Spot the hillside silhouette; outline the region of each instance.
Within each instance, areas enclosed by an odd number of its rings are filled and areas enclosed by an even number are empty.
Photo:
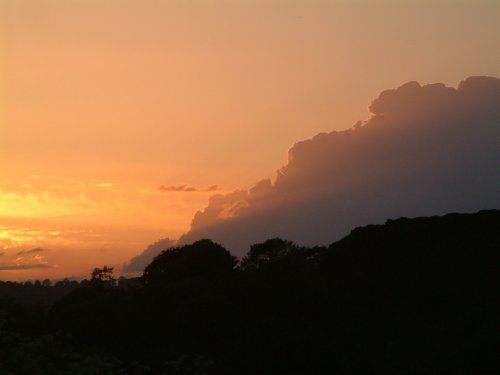
[[[442,216],[389,220],[383,225],[371,225],[354,229],[349,235],[327,247],[303,247],[277,237],[254,245],[239,263],[224,247],[208,239],[164,250],[148,265],[140,280],[116,283],[109,268],[95,269],[93,279],[71,290],[48,309],[24,305],[11,298],[0,301],[0,374],[356,374],[360,373],[383,374],[493,374],[499,372],[500,302],[500,210],[488,210],[472,214],[450,214]]]

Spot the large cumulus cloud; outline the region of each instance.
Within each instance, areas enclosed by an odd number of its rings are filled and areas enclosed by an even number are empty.
[[[327,244],[345,235],[355,226],[382,222],[389,218],[473,211],[500,206],[500,80],[492,77],[470,77],[460,83],[456,89],[437,84],[422,86],[415,82],[410,82],[396,89],[384,91],[370,104],[370,118],[348,130],[318,135],[311,139],[295,144],[289,151],[288,163],[278,171],[275,181],[263,180],[250,189],[212,197],[207,207],[195,215],[189,232],[180,238],[180,243],[191,242],[204,237],[218,241],[238,255],[244,254],[252,243],[279,236],[307,245]]]
[[[134,257],[124,265],[122,271],[125,273],[139,273],[143,272],[147,265],[149,265],[152,261],[160,252],[169,248],[175,245],[175,241],[171,240],[168,238],[164,238],[150,245],[140,254]]]

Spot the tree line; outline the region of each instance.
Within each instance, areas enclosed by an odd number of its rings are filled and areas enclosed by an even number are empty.
[[[46,310],[5,300],[0,303],[0,374],[349,374],[363,373],[384,374],[481,374],[498,373],[500,291],[500,210],[490,210],[472,214],[451,214],[440,217],[390,220],[383,225],[373,225],[356,229],[343,239],[325,247],[305,247],[277,237],[254,245],[240,262],[224,247],[208,239],[164,250],[146,268],[142,276],[125,286],[118,287],[110,267],[96,268],[87,284],[76,287]]]

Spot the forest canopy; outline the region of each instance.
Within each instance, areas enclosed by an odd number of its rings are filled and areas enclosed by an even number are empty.
[[[490,210],[471,214],[451,214],[440,217],[389,220],[383,225],[371,225],[354,229],[349,235],[327,247],[302,247],[282,238],[275,238],[253,245],[240,262],[224,247],[208,239],[165,249],[148,266],[140,278],[115,280],[112,267],[96,267],[90,281],[76,282],[0,283],[0,363],[0,374],[121,374],[262,374],[443,373],[494,373],[500,370],[496,346],[500,329],[498,318],[500,303],[498,299],[500,252],[500,210]]]

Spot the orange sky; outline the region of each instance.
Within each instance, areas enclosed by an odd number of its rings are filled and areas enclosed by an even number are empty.
[[[177,238],[188,229],[194,213],[203,208],[215,190],[206,191],[215,184],[219,193],[249,187],[262,178],[274,176],[275,170],[286,162],[286,152],[292,144],[321,132],[347,128],[367,116],[366,106],[382,91],[413,79],[423,83],[442,82],[452,86],[468,75],[500,76],[500,2],[495,0],[362,1],[266,0],[231,1],[77,0],[0,0],[0,280],[88,275],[92,267],[106,264],[118,266],[149,244],[163,237]],[[169,191],[158,187],[181,186],[194,187],[198,191]],[[44,251],[27,252],[40,246]]]

